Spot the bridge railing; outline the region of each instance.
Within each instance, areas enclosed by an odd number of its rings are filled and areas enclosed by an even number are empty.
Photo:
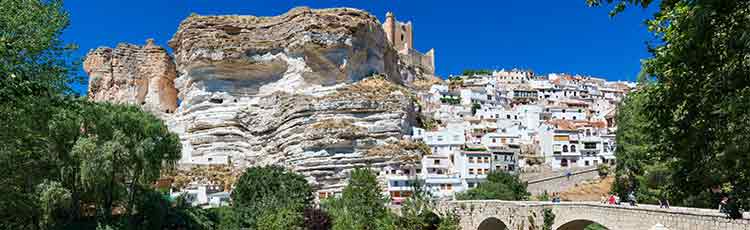
[[[659,213],[685,215],[708,217],[714,217],[723,218],[727,216],[717,210],[719,209],[707,209],[670,206],[670,208],[661,208],[657,205],[639,204],[636,206],[631,206],[627,204],[616,205],[604,204],[597,202],[565,202],[555,203],[547,201],[515,201],[493,200],[467,200],[463,201],[444,201],[458,205],[481,204],[490,204],[492,203],[507,206],[532,207],[536,207],[575,206],[585,208],[621,209],[623,210],[644,211]],[[745,212],[743,215],[743,219],[750,220],[750,212]]]

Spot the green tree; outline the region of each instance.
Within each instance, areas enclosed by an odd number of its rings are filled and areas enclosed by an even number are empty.
[[[371,230],[380,229],[378,226],[386,225],[393,226],[393,216],[391,216],[385,205],[387,200],[381,193],[381,189],[377,182],[375,174],[370,169],[356,169],[352,171],[349,183],[344,189],[340,198],[333,198],[326,202],[326,208],[333,218],[333,225],[332,229],[336,230],[353,229]]]
[[[750,64],[747,60],[747,51],[750,47],[750,36],[746,36],[750,28],[750,2],[734,0],[697,1],[687,0],[660,1],[659,10],[645,23],[660,41],[649,49],[653,57],[644,62],[645,71],[654,77],[653,89],[644,90],[643,112],[649,125],[648,134],[653,141],[649,146],[658,161],[666,164],[672,183],[665,186],[676,204],[682,205],[713,208],[720,198],[725,195],[741,209],[750,208],[750,158],[747,153],[750,148],[750,113],[750,72]],[[632,5],[642,7],[650,6],[651,0],[628,1],[622,0],[587,0],[591,5],[614,4],[613,15]]]
[[[506,172],[498,171],[488,173],[486,182],[481,183],[476,187],[465,192],[457,194],[457,199],[462,200],[488,200],[492,199],[507,200],[526,200],[530,194],[526,191],[526,183],[521,181],[516,175],[512,175]]]
[[[459,216],[455,213],[446,213],[441,216],[441,220],[437,230],[460,230],[460,220]]]
[[[474,102],[471,107],[472,115],[476,115],[477,110],[481,109],[481,105],[478,103]]]
[[[465,76],[482,75],[491,75],[493,71],[492,70],[482,69],[468,69],[463,71],[463,75]]]
[[[406,199],[401,208],[401,215],[396,220],[397,229],[410,229],[414,230],[431,229],[436,229],[440,224],[442,218],[434,212],[435,206],[431,194],[424,189],[424,183],[419,180],[411,181],[412,195]]]
[[[302,175],[290,171],[280,166],[249,167],[239,179],[236,184],[232,194],[233,206],[240,221],[240,227],[253,228],[258,228],[263,227],[267,229],[274,226],[300,226],[303,222],[303,213],[305,208],[309,207],[313,199],[313,194],[312,189]]]
[[[303,213],[296,209],[292,207],[288,208],[279,208],[263,210],[261,215],[258,217],[256,229],[261,230],[283,230],[302,229],[301,224],[304,220]]]
[[[542,229],[545,230],[552,230],[552,227],[554,223],[556,216],[552,211],[552,209],[546,208],[544,209],[543,210],[543,225]]]
[[[70,91],[67,84],[72,78],[68,78],[73,72],[65,58],[75,46],[65,46],[59,37],[63,30],[68,24],[68,17],[62,7],[62,2],[55,0],[43,1],[1,0],[0,5],[0,121],[0,130],[0,171],[3,175],[0,188],[0,229],[39,229],[43,211],[38,202],[36,187],[53,173],[54,160],[46,151],[47,122],[51,113],[50,108],[56,105],[63,94]]]

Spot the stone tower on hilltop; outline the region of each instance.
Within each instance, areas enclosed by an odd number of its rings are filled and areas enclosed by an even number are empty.
[[[397,21],[393,13],[391,12],[387,12],[386,17],[382,25],[387,39],[396,51],[397,50],[402,60],[408,65],[420,67],[427,73],[432,74],[435,72],[434,49],[432,49],[425,54],[421,53],[414,49],[413,25],[411,21],[405,22]]]

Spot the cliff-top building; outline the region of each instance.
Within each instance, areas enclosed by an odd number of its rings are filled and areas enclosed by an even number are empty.
[[[430,49],[425,55],[414,49],[413,26],[411,22],[398,22],[392,12],[388,12],[382,26],[386,34],[386,37],[389,42],[399,54],[402,60],[408,65],[418,66],[422,68],[426,73],[434,75],[435,72],[434,49]]]

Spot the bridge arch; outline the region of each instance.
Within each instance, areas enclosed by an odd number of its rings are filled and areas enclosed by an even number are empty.
[[[502,221],[494,217],[489,217],[485,219],[479,224],[479,225],[477,230],[505,230],[509,229],[507,225]]]
[[[594,221],[586,219],[575,219],[564,223],[557,228],[555,229],[560,230],[583,230],[588,226],[594,224],[598,224],[602,226],[606,229],[611,229],[606,226],[600,223],[598,223]]]

